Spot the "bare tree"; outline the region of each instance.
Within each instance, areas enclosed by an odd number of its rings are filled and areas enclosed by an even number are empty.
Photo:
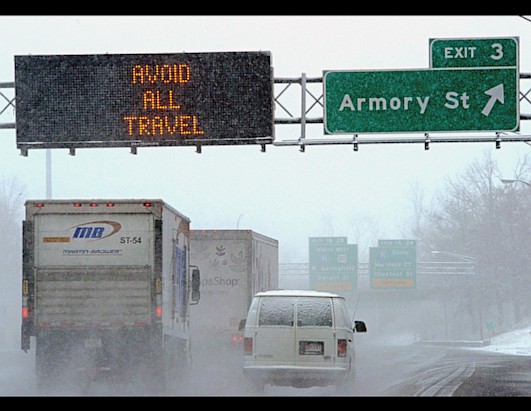
[[[369,248],[372,244],[376,244],[380,235],[380,231],[376,220],[371,217],[357,217],[356,220],[349,221],[349,238],[351,239],[351,243],[358,244],[359,261],[369,261]]]
[[[0,247],[3,251],[3,258],[1,271],[3,271],[2,278],[6,281],[19,278],[16,274],[20,272],[21,240],[22,236],[21,229],[21,223],[23,216],[24,187],[15,177],[5,178],[0,180],[0,225],[4,234],[0,238]]]
[[[0,238],[0,246],[2,258],[0,268],[0,278],[2,282],[0,289],[0,348],[7,348],[12,349],[19,344],[21,284],[22,246],[22,230],[21,225],[23,213],[23,204],[24,190],[22,185],[15,177],[0,179],[0,226],[3,234]]]
[[[517,322],[529,315],[530,308],[531,272],[531,260],[530,256],[531,244],[531,188],[526,184],[516,184],[505,184],[499,196],[497,212],[500,223],[497,227],[497,235],[500,240],[497,245],[497,251],[496,265],[498,269],[498,281],[501,285],[500,289],[504,290],[504,298],[513,302],[515,322]],[[531,175],[531,157],[527,155],[517,162],[512,178],[520,182],[529,182]]]
[[[496,324],[500,329],[509,328],[522,318],[530,314],[529,292],[530,288],[531,246],[531,192],[526,185],[507,187],[500,182],[501,176],[496,162],[487,151],[482,159],[474,161],[463,174],[447,181],[446,190],[438,196],[435,206],[430,209],[426,221],[418,225],[415,230],[420,241],[427,250],[443,250],[459,255],[473,257],[476,264],[476,271],[482,280],[476,284],[482,297],[482,302],[486,317],[495,319]],[[527,180],[531,174],[531,162],[528,156],[524,156],[516,165],[514,172],[518,179]],[[513,307],[512,312],[508,312],[508,306]]]

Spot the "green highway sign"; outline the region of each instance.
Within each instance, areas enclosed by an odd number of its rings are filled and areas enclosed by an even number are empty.
[[[358,248],[357,244],[347,244],[347,237],[311,237],[309,240],[309,264],[310,284],[311,290],[324,291],[328,291],[340,293],[350,293],[355,291],[357,287],[358,257]]]
[[[324,134],[437,132],[490,131],[519,131],[519,76],[517,68],[490,67],[484,68],[401,70],[395,71],[384,70],[364,71],[323,71],[324,103]]]
[[[454,68],[458,67],[462,68],[469,67],[518,67],[519,63],[519,37],[506,37],[504,38],[455,38],[433,39],[429,39],[430,57],[430,68]]]
[[[400,239],[379,239],[378,242],[378,247],[395,248],[416,248],[416,240]]]
[[[369,247],[369,261],[370,287],[374,289],[410,289],[416,287],[416,273],[417,269],[416,248],[416,240],[379,240],[378,247]]]

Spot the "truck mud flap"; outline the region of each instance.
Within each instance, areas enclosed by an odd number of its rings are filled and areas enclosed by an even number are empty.
[[[31,326],[31,325],[32,324],[26,321],[22,321],[21,332],[21,349],[26,352],[30,349]]]

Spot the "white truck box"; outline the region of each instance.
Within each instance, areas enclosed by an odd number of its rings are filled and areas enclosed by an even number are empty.
[[[222,344],[222,346],[235,345],[241,354],[243,330],[239,330],[240,320],[245,319],[254,294],[260,291],[265,291],[278,288],[278,241],[274,239],[250,230],[191,230],[191,264],[198,267],[201,272],[201,304],[192,307],[190,312],[194,345],[206,340]]]

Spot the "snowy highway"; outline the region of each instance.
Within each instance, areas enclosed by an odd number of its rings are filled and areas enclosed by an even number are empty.
[[[393,342],[379,343],[366,339],[360,341],[357,348],[357,361],[355,378],[345,390],[339,391],[332,387],[318,387],[302,389],[266,386],[263,396],[531,396],[531,327],[492,337],[490,345],[482,346],[423,344],[399,340]],[[241,372],[241,359],[237,351],[223,350],[217,351],[210,349],[211,355],[204,354],[212,347],[197,345],[192,369],[186,381],[174,386],[163,392],[148,392],[142,384],[135,385],[94,383],[87,392],[80,392],[66,381],[63,385],[55,387],[50,392],[37,392],[34,374],[34,353],[15,350],[2,352],[0,359],[0,396],[194,396],[243,396],[258,395],[249,390]]]

